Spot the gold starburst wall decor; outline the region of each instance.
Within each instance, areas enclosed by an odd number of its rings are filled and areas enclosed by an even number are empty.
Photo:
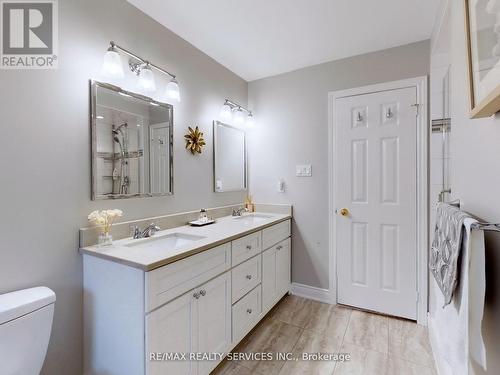
[[[201,154],[203,146],[207,145],[206,144],[204,138],[203,132],[200,132],[200,131],[197,125],[194,130],[190,127],[188,127],[188,132],[184,137],[186,141],[186,146],[185,148],[189,150],[194,156],[196,153]]]

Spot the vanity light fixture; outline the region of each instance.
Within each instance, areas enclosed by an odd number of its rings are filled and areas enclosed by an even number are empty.
[[[129,64],[130,70],[138,76],[138,84],[140,88],[147,92],[152,92],[156,90],[156,86],[154,78],[153,69],[158,71],[161,73],[169,76],[170,80],[166,88],[166,95],[169,100],[180,102],[180,94],[179,85],[175,75],[146,60],[111,41],[110,46],[105,54],[102,73],[110,78],[124,78],[123,69],[119,52],[120,52],[130,57]]]
[[[175,101],[180,102],[180,91],[178,83],[175,77],[171,79],[171,80],[167,85],[166,90],[166,94],[167,98],[168,98]]]
[[[124,73],[121,61],[121,58],[116,47],[112,43],[106,52],[104,58],[102,68],[102,73],[107,76],[114,79],[120,79],[124,77]]]
[[[243,125],[245,121],[245,116],[243,111],[240,106],[239,108],[236,109],[234,115],[234,123],[237,125]]]
[[[225,101],[220,111],[220,119],[223,121],[229,121],[233,120],[235,125],[239,125],[240,126],[244,124],[249,128],[255,126],[255,119],[252,112],[246,108],[235,102],[229,99],[225,99]]]
[[[222,107],[220,113],[220,118],[223,120],[230,121],[232,118],[232,108],[227,99],[226,100],[226,101]]]
[[[253,128],[255,125],[255,120],[253,115],[252,112],[250,112],[247,117],[246,120],[246,126],[249,128]]]
[[[137,72],[138,78],[138,87],[146,92],[152,92],[156,91],[156,86],[153,73],[151,69],[147,63],[142,66],[137,68],[138,74]]]

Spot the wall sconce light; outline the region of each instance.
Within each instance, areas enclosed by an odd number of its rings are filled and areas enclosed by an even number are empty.
[[[171,80],[167,85],[166,90],[166,94],[167,98],[168,98],[175,101],[180,102],[180,91],[178,83],[175,77],[171,79]]]
[[[137,80],[137,84],[140,89],[148,93],[156,91],[156,86],[153,73],[151,69],[147,63],[145,64],[139,64],[135,67],[130,69],[137,74],[138,79]]]
[[[228,99],[224,99],[226,100],[221,108],[219,116],[221,120],[225,121],[229,121],[233,120],[236,125],[240,126],[244,124],[249,128],[255,127],[255,119],[252,112],[244,107],[233,101]]]
[[[249,128],[253,128],[255,125],[255,120],[253,116],[252,112],[250,112],[247,117],[246,122],[246,126]]]
[[[226,101],[222,107],[220,113],[220,118],[223,120],[230,121],[232,118],[232,108],[229,104],[227,100]]]
[[[243,125],[243,124],[245,121],[245,116],[243,111],[240,106],[239,108],[236,109],[234,113],[234,123],[237,125]]]
[[[152,92],[156,90],[156,85],[153,72],[154,69],[170,77],[170,82],[167,84],[165,92],[168,99],[179,102],[180,100],[180,91],[178,82],[175,75],[142,58],[111,41],[110,46],[105,54],[102,72],[105,75],[110,78],[123,78],[124,74],[121,59],[119,52],[129,56],[130,57],[129,64],[130,70],[138,75],[138,86],[143,90],[147,92]]]
[[[102,69],[102,73],[108,77],[116,79],[120,79],[124,77],[124,73],[122,65],[120,56],[117,49],[112,44],[105,54]]]

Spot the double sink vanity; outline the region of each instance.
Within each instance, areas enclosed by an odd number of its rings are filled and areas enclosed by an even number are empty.
[[[221,362],[225,354],[231,351],[290,289],[291,229],[291,206],[256,205],[256,212],[239,215],[242,211],[239,206],[220,207],[209,210],[217,223],[199,227],[185,225],[197,218],[197,211],[114,224],[112,230],[115,241],[110,246],[97,246],[99,227],[80,229],[80,251],[83,255],[84,291],[84,374],[100,375],[207,375]],[[92,200],[111,200],[170,196],[174,195],[174,132],[173,106],[107,83],[91,81]],[[248,194],[246,132],[240,127],[213,121],[213,193],[241,192],[241,198]]]
[[[224,357],[213,353],[229,353],[290,289],[291,229],[291,207],[285,211],[248,213],[234,217],[230,215],[218,217],[216,223],[204,227],[178,226],[159,231],[150,237],[141,239],[123,238],[106,247],[82,246],[80,250],[83,255],[84,269],[84,291],[85,373],[132,375],[187,374],[200,375],[209,374]]]

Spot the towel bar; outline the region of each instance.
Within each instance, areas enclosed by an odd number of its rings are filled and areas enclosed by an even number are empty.
[[[471,229],[476,230],[491,231],[500,232],[500,224],[486,223],[479,223],[479,222],[471,225]]]
[[[477,230],[490,231],[500,232],[500,224],[496,223],[484,223],[478,222],[471,225],[471,229],[473,230]],[[459,208],[461,207],[460,199],[459,201],[458,199],[451,202],[443,202],[450,205],[453,205]]]

